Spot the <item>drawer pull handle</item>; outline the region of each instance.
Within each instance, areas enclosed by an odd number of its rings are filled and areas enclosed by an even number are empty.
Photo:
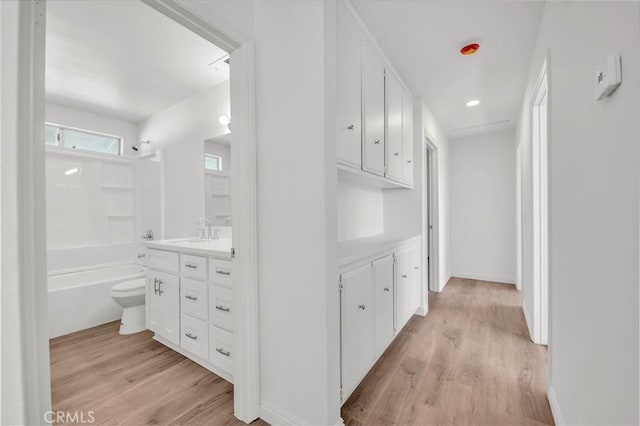
[[[394,156],[398,157],[399,156],[399,152],[395,152],[394,155]]]
[[[364,310],[366,309],[366,306],[363,304],[362,304],[358,306],[359,309]]]
[[[197,340],[198,338],[198,336],[195,336],[189,333],[185,333],[185,336],[193,340]]]
[[[185,267],[193,269],[197,269],[197,265],[187,263],[186,265],[185,263]]]
[[[407,160],[407,163],[410,164],[413,162],[411,160]]]
[[[230,356],[230,352],[229,351],[225,351],[221,348],[217,347],[219,348],[216,348],[216,351],[224,356],[228,357]]]
[[[407,275],[402,275],[402,278],[406,279],[407,277]]]
[[[391,289],[387,288],[382,289],[385,291],[383,292],[390,292],[390,290]]]
[[[220,270],[216,270],[216,273],[219,274],[223,275],[227,275],[227,276],[231,274],[231,272],[227,271]]]
[[[380,140],[376,140],[375,139],[374,144],[378,144],[376,145],[380,144]]]
[[[354,130],[354,125],[352,125],[354,124],[350,125],[346,128],[349,130]]]
[[[197,301],[198,299],[198,297],[190,295],[185,295],[185,298],[192,301]]]
[[[417,266],[414,267],[415,270],[419,270],[419,267]]]
[[[219,305],[216,305],[216,309],[224,312],[230,312],[230,308],[228,307],[223,306]]]

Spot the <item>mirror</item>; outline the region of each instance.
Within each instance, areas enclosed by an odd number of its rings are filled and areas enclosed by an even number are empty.
[[[230,167],[231,163],[231,152],[230,148],[231,138],[231,133],[205,140],[204,145],[205,191],[205,215],[214,226],[231,226]]]

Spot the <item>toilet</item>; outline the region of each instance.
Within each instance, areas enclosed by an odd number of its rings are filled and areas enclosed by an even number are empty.
[[[145,330],[145,278],[140,278],[121,282],[114,285],[111,290],[111,296],[115,302],[124,308],[123,311],[119,333],[123,335],[137,333]]]

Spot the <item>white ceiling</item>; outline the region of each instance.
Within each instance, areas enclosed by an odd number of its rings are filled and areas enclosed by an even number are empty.
[[[47,2],[46,95],[49,102],[87,110],[135,122],[177,103],[197,93],[221,83],[229,78],[228,66],[223,61],[214,66],[208,66],[212,62],[224,56],[226,52],[140,2],[128,0],[88,1],[55,0]]]
[[[521,104],[530,62],[544,5],[542,1],[489,1],[353,0],[354,6],[396,69],[413,92],[425,99],[448,133],[453,137],[514,126]],[[463,44],[477,40],[481,46],[476,54],[468,56],[458,53]],[[473,108],[466,107],[465,103],[471,99],[480,99],[480,105]]]

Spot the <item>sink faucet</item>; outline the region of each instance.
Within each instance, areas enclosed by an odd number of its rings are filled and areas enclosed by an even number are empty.
[[[231,216],[228,216],[225,221],[225,226],[229,226],[231,222],[232,218]]]
[[[209,219],[205,217],[201,217],[200,220],[200,224],[204,223],[205,225],[201,227],[201,230],[200,239],[204,240],[206,239],[207,240],[214,239],[211,232],[211,223]],[[205,226],[207,230],[207,233],[205,233]]]

